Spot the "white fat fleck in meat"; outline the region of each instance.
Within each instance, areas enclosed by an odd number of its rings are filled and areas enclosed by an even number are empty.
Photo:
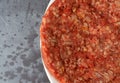
[[[106,26],[106,32],[112,33],[111,32],[111,30],[109,26]]]
[[[117,26],[120,26],[120,20],[119,22],[118,22],[113,23]]]
[[[81,64],[81,60],[83,59],[79,58],[77,61],[77,64],[80,65]]]
[[[120,7],[120,0],[115,0],[115,5],[118,7]]]
[[[59,17],[59,15],[55,12],[52,13],[57,17]]]
[[[118,45],[120,43],[118,41],[114,41],[114,45]]]
[[[87,16],[83,19],[87,22],[90,23],[91,22],[91,18],[88,16]]]
[[[65,0],[62,0],[63,3],[65,3]]]
[[[113,79],[114,75],[113,77],[113,72],[109,70],[107,71],[109,72],[105,72],[102,74],[104,78],[106,81],[107,82],[108,82]]]
[[[94,73],[97,78],[101,78],[103,76],[98,72],[96,72]]]
[[[46,19],[44,17],[42,20],[43,25],[44,24],[46,24]]]
[[[88,23],[85,22],[83,25],[85,26],[83,27],[88,27]]]
[[[79,48],[78,46],[77,51],[80,51],[80,47]]]

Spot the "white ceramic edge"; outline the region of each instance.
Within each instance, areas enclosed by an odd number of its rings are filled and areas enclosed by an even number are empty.
[[[42,58],[43,65],[46,73],[50,82],[51,83],[58,83],[58,82],[49,72],[46,67],[44,63],[44,60]],[[56,0],[50,0],[49,4],[48,5],[46,11],[49,7],[49,6]],[[41,40],[40,42],[40,49],[41,47]]]

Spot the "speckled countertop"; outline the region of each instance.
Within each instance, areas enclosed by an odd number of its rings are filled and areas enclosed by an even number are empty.
[[[50,0],[0,0],[0,83],[49,83],[48,79],[45,73],[42,63],[39,48],[39,28],[42,16],[49,1]]]

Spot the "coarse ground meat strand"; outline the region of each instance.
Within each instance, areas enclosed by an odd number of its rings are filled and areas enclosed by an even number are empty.
[[[42,56],[46,66],[49,71],[59,82],[60,83],[120,83],[120,0],[55,0],[55,1],[48,9],[43,17],[41,26],[40,31],[41,44],[42,44],[41,48]]]

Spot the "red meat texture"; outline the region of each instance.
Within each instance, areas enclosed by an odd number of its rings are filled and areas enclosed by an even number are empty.
[[[42,22],[40,29],[40,36],[41,40],[40,40],[42,45],[41,48],[42,55],[45,65],[49,71],[59,82],[60,83],[120,83],[120,0],[55,0],[55,1],[48,9],[43,17]]]

